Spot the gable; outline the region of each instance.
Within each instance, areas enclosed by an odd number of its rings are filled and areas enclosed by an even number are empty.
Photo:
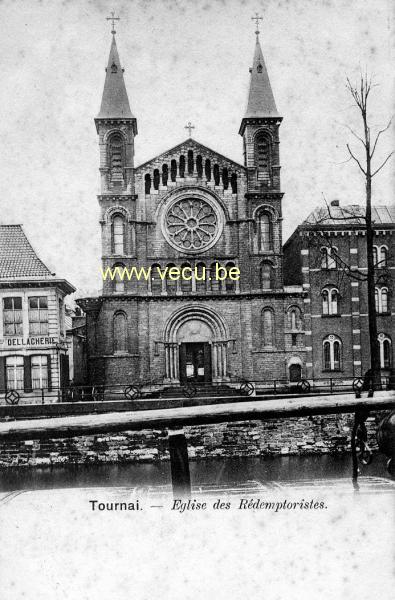
[[[187,138],[185,141],[136,167],[135,172],[149,170],[156,167],[161,164],[166,163],[170,164],[171,160],[175,160],[179,163],[179,157],[183,155],[185,158],[186,164],[188,159],[188,151],[192,151],[194,162],[198,156],[202,157],[204,163],[207,159],[211,161],[212,165],[217,164],[222,167],[225,167],[232,171],[246,171],[244,166],[234,161],[198,142],[191,138]]]

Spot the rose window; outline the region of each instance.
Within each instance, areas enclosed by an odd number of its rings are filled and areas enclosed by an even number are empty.
[[[203,199],[195,198],[185,198],[175,202],[168,208],[165,219],[166,232],[169,242],[177,248],[187,252],[200,251],[212,245],[217,241],[219,233],[219,222],[218,215],[214,207],[210,203]]]

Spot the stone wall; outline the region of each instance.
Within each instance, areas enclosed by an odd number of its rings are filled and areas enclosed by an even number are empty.
[[[219,457],[307,454],[342,453],[350,451],[350,438],[353,421],[353,414],[293,418],[284,420],[271,420],[264,423],[257,421],[188,427],[185,431],[188,442],[188,452],[191,460]],[[169,460],[167,430],[150,430],[139,432],[124,432],[116,434],[89,436],[68,439],[42,440],[0,443],[0,467],[32,466],[113,462],[151,462]],[[367,419],[368,443],[372,449],[377,449],[376,436],[376,426],[382,415],[378,414]]]

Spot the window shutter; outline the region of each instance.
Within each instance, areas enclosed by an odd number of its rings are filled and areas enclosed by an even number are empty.
[[[6,360],[4,356],[0,356],[0,393],[5,392],[6,388]]]
[[[48,391],[51,391],[52,387],[51,374],[51,355],[47,355],[47,364],[48,382]]]
[[[32,390],[32,384],[31,363],[31,357],[29,356],[24,356],[24,391],[27,392],[31,392]]]

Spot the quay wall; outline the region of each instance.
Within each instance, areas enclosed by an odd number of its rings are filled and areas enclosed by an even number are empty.
[[[273,419],[266,422],[256,421],[185,427],[185,432],[188,443],[188,452],[191,460],[224,457],[287,455],[337,454],[349,452],[351,432],[354,418],[353,414],[339,414],[326,416],[298,417],[286,419]],[[0,468],[70,464],[92,464],[118,462],[152,462],[169,460],[168,439],[167,430],[145,430],[86,436],[64,439],[50,439],[0,442]],[[376,428],[383,412],[373,414],[367,419],[368,443],[372,450],[377,449]]]

